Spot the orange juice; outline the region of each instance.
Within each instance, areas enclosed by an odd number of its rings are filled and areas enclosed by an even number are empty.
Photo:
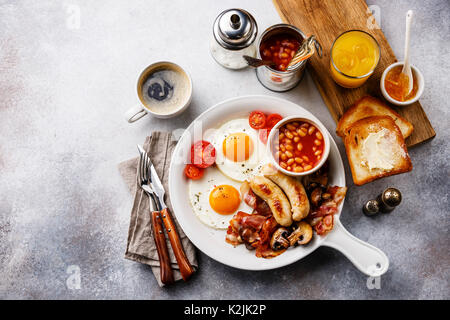
[[[356,30],[352,30],[341,34],[335,41],[332,47],[331,52],[330,66],[333,79],[340,85],[347,88],[355,88],[360,86],[370,77],[378,63],[380,56],[380,50],[376,41],[372,36],[365,32]]]

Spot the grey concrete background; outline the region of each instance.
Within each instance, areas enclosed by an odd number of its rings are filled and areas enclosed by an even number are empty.
[[[298,88],[278,95],[262,87],[251,70],[232,72],[217,65],[209,55],[208,47],[212,23],[217,14],[226,8],[243,7],[256,17],[261,30],[281,21],[270,0],[196,1],[0,1],[0,299],[358,299],[450,299],[449,208],[449,121],[448,100],[450,96],[450,4],[447,0],[423,1],[367,1],[379,10],[382,28],[399,58],[403,57],[404,15],[408,9],[416,10],[412,34],[412,62],[423,71],[427,86],[421,101],[437,133],[436,139],[409,150],[415,169],[410,173],[380,180],[362,187],[353,186],[348,165],[344,155],[349,190],[341,220],[348,230],[358,237],[382,249],[390,259],[390,269],[381,279],[381,288],[369,290],[366,285],[367,278],[336,250],[321,248],[303,260],[281,269],[263,272],[246,272],[222,265],[199,252],[200,271],[187,283],[180,283],[170,288],[159,288],[148,267],[123,259],[132,199],[117,170],[118,163],[136,155],[136,147],[152,130],[184,128],[205,109],[226,98],[250,94],[264,94],[282,97],[300,104],[316,114],[332,132],[335,125],[310,77],[306,76]],[[132,126],[124,121],[123,113],[137,102],[135,83],[140,72],[146,65],[161,59],[177,61],[191,73],[194,83],[194,95],[191,107],[180,117],[170,120],[157,120],[148,116]],[[391,214],[370,219],[361,214],[362,203],[388,186],[399,187],[405,196],[402,205]],[[80,267],[81,289],[71,289],[66,285],[70,265]],[[342,155],[344,151],[342,141],[335,137]]]

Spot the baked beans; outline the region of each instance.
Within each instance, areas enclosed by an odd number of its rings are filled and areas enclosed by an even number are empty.
[[[279,71],[285,71],[289,63],[299,48],[300,46],[300,41],[292,35],[288,34],[281,34],[272,36],[262,42],[260,46],[260,53],[263,60],[273,61],[275,64],[274,68]]]
[[[322,157],[324,148],[324,143],[322,134],[316,126],[308,122],[302,121],[292,121],[280,127],[278,141],[279,143],[272,146],[272,151],[274,154],[281,167],[289,171],[298,172],[308,171],[315,167],[320,161]]]

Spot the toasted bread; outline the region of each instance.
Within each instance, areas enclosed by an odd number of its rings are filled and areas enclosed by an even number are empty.
[[[342,137],[346,135],[351,124],[361,119],[373,116],[390,116],[395,122],[400,129],[402,134],[405,139],[410,136],[413,130],[412,124],[386,105],[385,103],[371,96],[365,96],[356,102],[343,114],[338,123],[336,130],[337,134]]]
[[[354,182],[357,185],[362,185],[376,179],[401,173],[411,171],[412,165],[401,131],[392,118],[388,116],[373,116],[356,121],[348,128],[348,132],[344,139],[345,146],[347,155],[351,169]]]

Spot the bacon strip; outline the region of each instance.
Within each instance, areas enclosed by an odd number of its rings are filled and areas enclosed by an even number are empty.
[[[263,228],[265,222],[268,218],[267,217],[255,214],[250,214],[240,211],[231,219],[227,232],[225,241],[235,246],[241,243],[245,243],[251,246],[255,247],[259,243],[260,239],[259,233]]]
[[[246,193],[244,194],[243,199],[244,197],[244,202],[253,209],[255,209],[257,205],[257,198],[256,196],[251,189]]]
[[[309,216],[312,219],[318,217],[323,217],[327,215],[334,214],[338,213],[338,207],[344,198],[348,187],[329,186],[326,192],[331,195],[331,199],[325,201],[321,203],[319,207],[313,208]]]
[[[321,203],[319,207],[314,209],[310,214],[309,219],[310,223],[314,228],[318,235],[324,235],[333,229],[334,225],[334,216],[332,216],[338,212],[338,207],[344,198],[348,187],[328,186],[327,191],[325,191],[331,195],[331,199],[325,201]]]
[[[244,181],[241,186],[240,188],[240,192],[242,197],[247,205],[254,209],[256,208],[256,204],[257,198],[256,196],[251,189],[249,184],[248,181]]]
[[[241,211],[237,212],[230,221],[230,224],[227,230],[227,234],[225,239],[227,243],[231,243],[234,247],[240,244],[244,242],[243,241],[239,233],[242,223],[242,219],[247,216],[249,216],[249,214]]]
[[[237,233],[233,230],[231,226],[229,226],[227,232],[225,240],[228,243],[234,246],[236,246],[242,243],[243,242],[238,233]]]
[[[267,218],[263,216],[255,214],[251,214],[253,215],[244,216],[246,217],[242,218],[242,226],[249,227],[253,228],[255,231],[259,232],[263,226],[263,225]]]
[[[256,195],[251,189],[249,183],[246,181],[244,181],[240,189],[241,195],[244,200],[245,203],[253,209],[253,214],[256,214],[264,216],[271,216],[272,214],[271,210],[267,203]]]
[[[259,242],[257,246],[255,255],[258,257],[268,258],[272,258],[279,255],[286,250],[282,250],[276,251],[272,250],[270,246],[270,240],[273,234],[277,228],[278,224],[274,218],[270,216],[265,222],[260,233],[260,238]]]
[[[333,200],[336,204],[337,206],[341,203],[345,196],[347,191],[347,187],[330,186],[327,188],[327,192],[331,194]]]
[[[318,235],[324,235],[333,229],[334,225],[334,217],[331,213],[330,215],[326,215],[314,228]]]
[[[326,215],[333,214],[337,213],[337,206],[335,202],[333,201],[329,201],[321,205],[320,206],[320,207],[316,209],[314,209],[314,211],[310,213],[309,218],[313,219],[314,218],[318,217],[322,217]]]
[[[240,211],[231,219],[225,240],[234,246],[244,243],[256,249],[256,257],[270,258],[274,257],[284,252],[283,250],[279,251],[275,251],[270,248],[270,240],[274,231],[279,226],[273,216],[264,216],[256,214],[250,214]]]

